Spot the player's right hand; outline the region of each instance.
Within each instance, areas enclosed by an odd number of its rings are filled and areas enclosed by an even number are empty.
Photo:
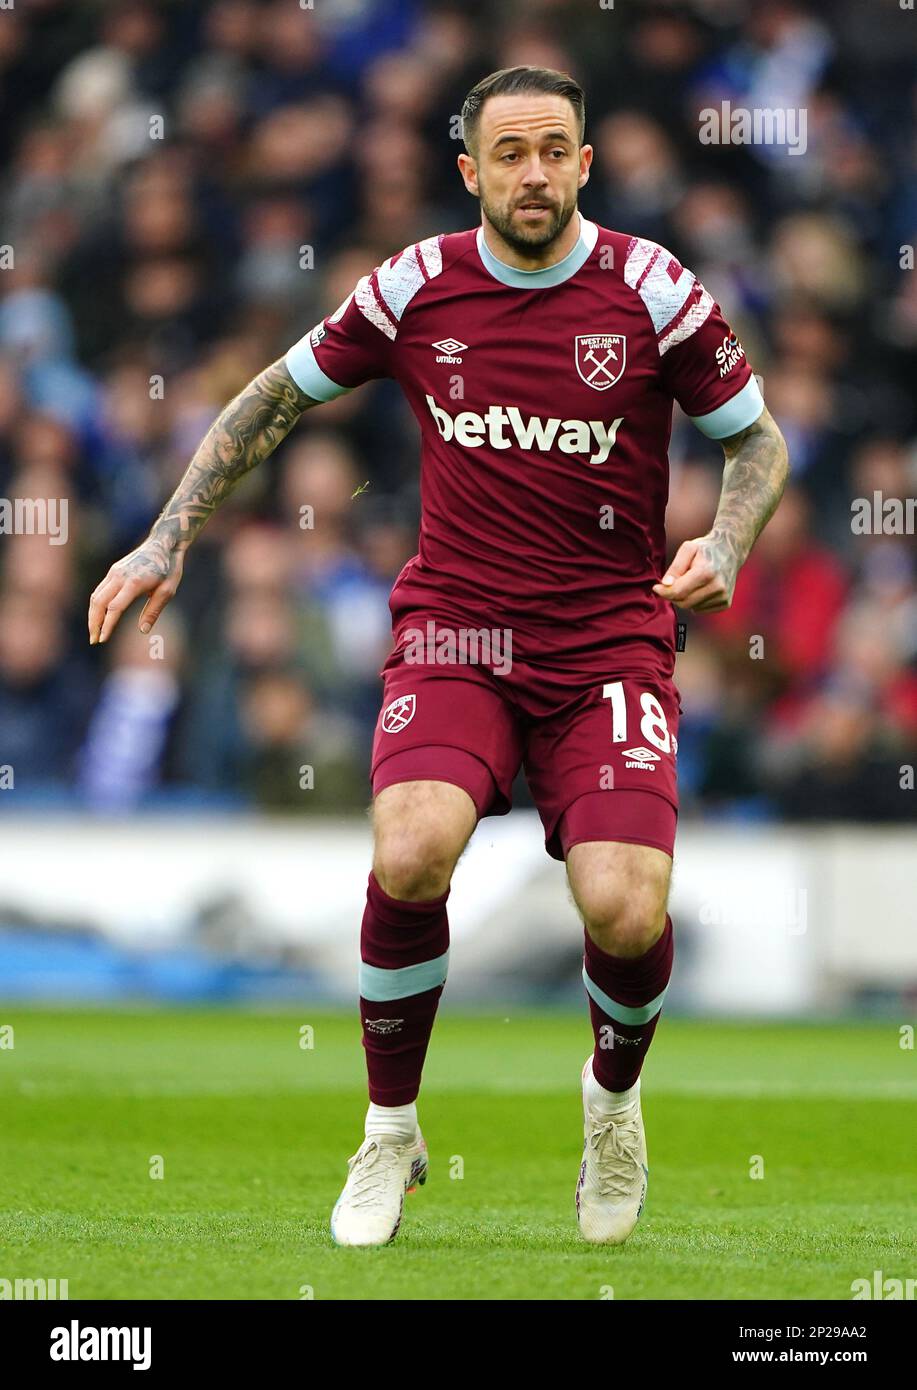
[[[88,615],[89,641],[91,645],[105,642],[114,630],[123,612],[142,594],[149,595],[139,618],[140,631],[147,634],[177,590],[182,575],[183,551],[168,550],[160,543],[147,540],[144,544],[113,565],[91,596]]]

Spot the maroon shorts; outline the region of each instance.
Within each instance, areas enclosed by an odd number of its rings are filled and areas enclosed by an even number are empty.
[[[562,861],[571,846],[582,841],[613,840],[650,845],[672,856],[678,809],[676,766],[679,696],[673,681],[632,676],[611,677],[571,688],[567,678],[515,662],[510,678],[495,676],[486,666],[437,666],[407,663],[399,652],[393,652],[383,671],[384,697],[374,736],[371,777],[374,795],[394,783],[415,780],[439,780],[460,786],[472,797],[479,817],[505,814],[511,809],[512,783],[522,766],[544,827],[547,853]],[[533,682],[537,682],[537,697],[526,699]]]

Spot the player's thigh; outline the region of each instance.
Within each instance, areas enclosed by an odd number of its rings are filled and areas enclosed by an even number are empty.
[[[440,896],[449,885],[454,868],[477,824],[477,809],[470,793],[454,783],[431,780],[397,782],[384,787],[374,798],[372,816],[374,837],[373,872],[383,891],[395,899],[424,901]]]
[[[664,931],[672,865],[671,855],[654,846],[624,841],[596,840],[578,842],[569,848],[566,859],[567,872],[572,894],[590,934],[602,948],[617,956],[637,956],[649,949]]]
[[[670,681],[653,681],[637,677],[597,682],[585,690],[579,700],[563,707],[558,713],[535,721],[529,732],[525,754],[526,775],[545,830],[546,849],[553,857],[565,860],[572,846],[580,842],[609,840],[646,845],[672,855],[677,819],[678,800],[676,763],[679,704],[677,691]]]
[[[408,662],[394,653],[383,672],[384,698],[374,737],[372,768],[374,803],[376,878],[390,896],[418,900],[441,895],[447,887],[455,864],[480,817],[510,810],[512,785],[522,757],[522,740],[515,713],[490,674],[476,668],[447,672]]]
[[[577,702],[534,726],[526,749],[525,770],[545,828],[547,852],[566,861],[573,894],[592,938],[610,953],[631,956],[647,951],[664,929],[678,806],[675,759],[677,751],[678,694],[672,683],[635,677],[595,683]]]

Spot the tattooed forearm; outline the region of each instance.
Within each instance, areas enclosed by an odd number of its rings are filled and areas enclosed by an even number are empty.
[[[122,615],[141,594],[147,597],[139,621],[140,633],[147,634],[175,594],[181,580],[185,552],[213,512],[253,467],[267,457],[287,434],[302,412],[319,402],[302,393],[280,359],[257,376],[220,414],[200,445],[175,492],[153,526],[147,539],[125,558],[113,564],[91,596],[88,615],[89,644],[108,642]]]
[[[721,571],[734,577],[747,557],[757,537],[775,510],[783,492],[788,473],[787,449],[779,429],[766,408],[757,420],[743,431],[722,441],[726,458],[720,501],[712,529],[708,538],[707,553]]]
[[[220,504],[227,498],[242,478],[274,450],[305,410],[318,403],[298,389],[281,358],[263,371],[229,403],[214,422],[195,453],[184,476],[152,528],[148,539],[123,562],[130,573],[151,573],[165,578]]]
[[[248,472],[267,457],[287,434],[304,410],[316,403],[298,388],[281,360],[272,364],[250,383],[224,409],[211,427],[195,454],[182,480],[152,529],[151,536],[173,549],[187,549],[213,512]]]

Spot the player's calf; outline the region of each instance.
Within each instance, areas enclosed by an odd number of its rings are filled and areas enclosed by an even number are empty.
[[[573,845],[567,858],[571,884],[585,924],[584,976],[596,1046],[583,1071],[584,1150],[576,1191],[577,1218],[583,1238],[598,1243],[621,1243],[631,1233],[644,1206],[648,1177],[647,1158],[640,1099],[640,1071],[655,1032],[672,969],[674,941],[671,920],[665,910],[671,861],[667,855],[648,846],[598,842]]]
[[[475,824],[474,806],[467,794],[455,786],[433,782],[413,782],[391,785],[379,793],[374,804],[374,870],[370,873],[361,931],[360,1004],[371,1103],[380,1107],[398,1107],[414,1103],[418,1093],[424,1060],[448,966],[449,940],[447,905],[452,870]]]
[[[417,1124],[416,1104],[425,1057],[447,972],[449,945],[447,902],[453,867],[475,825],[474,803],[459,787],[433,782],[396,783],[379,792],[374,807],[374,868],[369,877],[361,934],[360,1007],[370,1095],[363,1143],[349,1161],[348,1179],[332,1214],[332,1232],[338,1244],[377,1245],[392,1240],[399,1229],[405,1192],[426,1181],[426,1149]]]
[[[654,1034],[672,970],[674,946],[672,923],[665,909],[672,859],[649,846],[610,842],[573,845],[568,855],[568,872],[575,899],[584,919],[584,979],[595,1038],[593,1069],[597,1081],[612,1094],[623,1094],[635,1084]]]

